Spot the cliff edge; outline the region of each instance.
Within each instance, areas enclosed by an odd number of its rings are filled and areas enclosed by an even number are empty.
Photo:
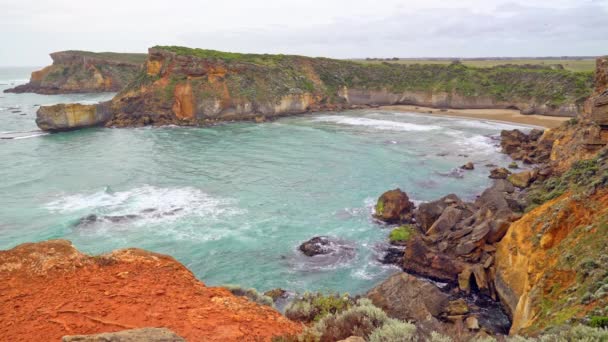
[[[507,65],[490,68],[475,68],[456,63],[449,65],[431,65],[368,64],[339,60],[287,55],[266,55],[231,53],[171,46],[158,46],[150,49],[145,66],[134,79],[111,100],[112,119],[98,124],[119,127],[174,124],[198,126],[237,120],[263,120],[289,114],[346,109],[367,106],[403,104],[455,109],[484,108],[519,109],[522,113],[567,116],[575,116],[591,93],[593,74],[579,73],[539,66],[517,66]]]
[[[29,83],[5,90],[4,92],[21,93],[55,94],[74,93],[107,92],[116,92],[122,89],[135,78],[146,59],[146,54],[116,53],[97,53],[85,51],[62,51],[50,54],[53,64],[37,71],[32,72]]]
[[[171,257],[138,249],[125,249],[98,256],[90,256],[77,251],[68,240],[53,240],[45,242],[23,244],[0,253],[0,341],[59,341],[62,336],[100,333],[147,327],[167,327],[188,341],[271,341],[271,336],[298,333],[302,326],[287,319],[273,309],[233,295],[227,289],[207,287],[195,277],[188,269]]]

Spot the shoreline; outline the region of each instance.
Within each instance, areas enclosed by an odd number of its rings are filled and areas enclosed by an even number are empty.
[[[440,116],[458,117],[465,118],[494,121],[504,123],[522,124],[526,125],[543,127],[547,129],[556,128],[564,122],[572,118],[570,117],[547,116],[535,114],[527,115],[521,114],[519,110],[509,109],[442,109],[410,105],[390,105],[388,106],[380,106],[379,109],[386,110],[390,110],[402,112],[410,112]]]

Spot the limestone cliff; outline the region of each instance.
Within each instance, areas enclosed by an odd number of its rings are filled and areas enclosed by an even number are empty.
[[[63,51],[50,54],[53,64],[31,74],[30,82],[5,91],[5,92],[24,93],[30,92],[44,94],[81,93],[94,92],[115,92],[120,90],[135,78],[146,58],[146,54],[108,53],[96,53],[84,51]]]
[[[589,323],[595,317],[608,317],[608,150],[605,146],[608,142],[608,134],[604,125],[608,119],[602,100],[608,87],[608,58],[600,58],[597,65],[595,93],[586,101],[584,112],[577,118],[557,129],[546,132],[541,139],[553,142],[548,166],[552,171],[552,176],[541,182],[534,183],[528,191],[528,201],[532,210],[510,226],[508,232],[497,247],[495,285],[496,291],[513,318],[511,334],[535,334],[550,328],[575,322]]]
[[[574,116],[591,90],[591,73],[575,73],[547,68],[503,66],[487,69],[470,68],[460,64],[444,65],[430,65],[366,64],[322,58],[310,58],[301,56],[240,54],[178,47],[155,47],[150,49],[145,69],[137,78],[112,100],[113,119],[107,124],[115,126],[158,124],[202,125],[220,121],[259,119],[304,112],[345,108],[362,105],[379,105],[408,104],[437,107],[466,108],[517,108],[527,113]]]
[[[91,256],[81,253],[66,240],[53,240],[45,242],[23,244],[0,253],[0,341],[58,341],[65,335],[85,335],[147,327],[166,327],[188,341],[270,341],[273,336],[298,333],[301,329],[300,325],[289,320],[273,309],[234,295],[226,289],[208,287],[194,277],[188,269],[171,257],[138,249],[125,249],[98,256]]]

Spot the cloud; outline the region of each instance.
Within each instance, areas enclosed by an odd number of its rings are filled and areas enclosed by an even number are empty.
[[[362,0],[267,0],[263,2],[236,0],[221,2],[206,0],[179,0],[169,3],[163,0],[134,1],[106,0],[103,5],[71,0],[26,0],[14,1],[0,0],[0,39],[13,48],[0,50],[0,65],[15,64],[44,64],[46,55],[52,51],[67,49],[130,51],[145,51],[147,47],[158,44],[183,45],[232,51],[302,54],[343,58],[354,57],[493,56],[598,55],[608,53],[608,26],[604,23],[608,13],[608,0],[537,0],[533,2],[520,0],[462,0],[447,3],[442,0],[386,0],[373,2]]]

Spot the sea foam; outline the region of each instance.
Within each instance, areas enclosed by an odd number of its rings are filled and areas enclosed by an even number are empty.
[[[400,122],[387,120],[373,119],[361,117],[352,117],[336,115],[334,116],[321,116],[314,118],[315,121],[320,122],[331,122],[339,124],[355,126],[363,126],[381,130],[404,131],[430,131],[442,128],[435,125],[422,125],[411,123]]]

